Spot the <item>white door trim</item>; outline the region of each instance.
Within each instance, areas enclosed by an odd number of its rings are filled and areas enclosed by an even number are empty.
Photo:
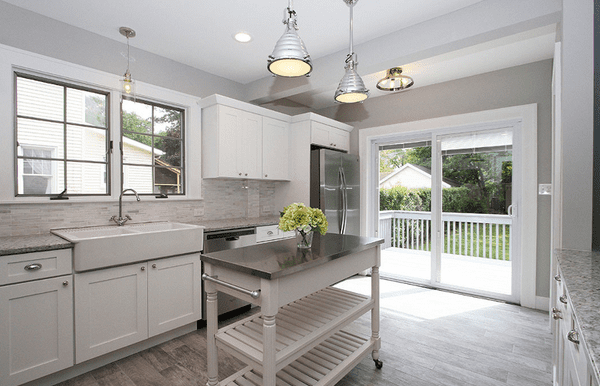
[[[513,152],[520,152],[523,169],[522,175],[517,177],[521,183],[521,192],[515,192],[515,196],[520,196],[522,201],[518,205],[522,228],[521,233],[521,240],[525,241],[518,246],[521,257],[521,281],[520,304],[525,307],[536,308],[537,198],[537,104],[525,105],[484,111],[396,124],[364,129],[359,131],[359,149],[361,169],[361,208],[373,208],[378,199],[375,195],[375,190],[369,187],[373,186],[372,176],[374,152],[377,147],[376,143],[399,134],[429,131],[442,128],[447,129],[516,119],[522,121],[521,139],[519,149],[513,148]],[[361,227],[364,235],[374,236],[377,229],[376,214],[371,210],[362,210],[361,215]]]

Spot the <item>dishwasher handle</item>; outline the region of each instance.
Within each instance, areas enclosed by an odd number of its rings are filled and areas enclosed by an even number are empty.
[[[225,238],[226,241],[235,241],[239,240],[240,237],[238,236],[230,236]]]

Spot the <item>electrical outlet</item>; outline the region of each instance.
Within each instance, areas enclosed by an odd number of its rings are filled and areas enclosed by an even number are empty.
[[[195,208],[194,211],[194,216],[196,217],[200,217],[204,215],[204,208],[202,207],[200,208]]]
[[[268,205],[264,205],[262,208],[262,212],[265,214],[267,213],[271,213],[272,211],[272,206]]]
[[[552,185],[550,184],[539,184],[538,190],[538,194],[541,195],[551,195],[552,193]]]

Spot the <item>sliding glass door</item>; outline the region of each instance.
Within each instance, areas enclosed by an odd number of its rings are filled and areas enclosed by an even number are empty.
[[[378,145],[378,236],[385,239],[380,270],[382,276],[414,283],[517,302],[519,287],[518,266],[515,262],[513,235],[514,231],[513,200],[513,126],[496,124],[458,129],[449,129],[423,134],[416,139],[402,136]]]
[[[511,232],[512,218],[509,214],[512,202],[512,128],[480,131],[448,135],[439,137],[441,156],[441,183],[436,186],[441,191],[442,205],[441,228],[440,284],[502,299],[508,298],[512,293],[512,285]]]

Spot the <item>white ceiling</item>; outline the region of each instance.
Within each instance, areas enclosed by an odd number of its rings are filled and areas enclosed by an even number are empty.
[[[8,3],[121,42],[127,41],[117,30],[122,26],[133,28],[138,35],[129,41],[132,46],[243,84],[248,84],[271,75],[266,68],[267,58],[283,31],[282,16],[288,0],[101,0],[56,0],[50,1],[28,0],[3,0]],[[414,63],[396,63],[403,66],[405,74],[413,76],[415,80],[414,88],[553,57],[554,28],[543,28],[535,31],[493,41]],[[483,0],[361,0],[354,8],[354,40],[357,45],[476,4]],[[348,49],[349,11],[343,0],[296,0],[293,5],[298,15],[299,32],[313,60]],[[332,95],[339,79],[332,79],[331,84],[316,90],[304,91],[288,98],[315,109],[326,107],[333,104]],[[385,95],[374,88],[376,81],[383,76],[385,68],[374,74],[362,74],[359,67],[359,72],[372,92],[372,97]],[[232,36],[241,30],[252,34],[253,40],[244,44],[236,42]],[[339,66],[343,69],[343,57]]]

